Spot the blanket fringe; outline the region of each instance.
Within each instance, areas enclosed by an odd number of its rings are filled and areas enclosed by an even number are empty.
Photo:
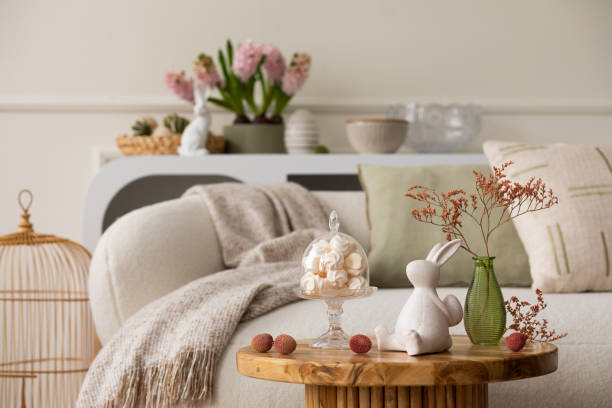
[[[189,351],[179,353],[177,360],[164,365],[143,367],[138,364],[138,368],[125,372],[120,382],[122,385],[114,399],[106,401],[102,406],[106,408],[153,407],[167,406],[184,402],[204,401],[212,397],[212,383],[216,359],[214,351],[206,349]]]

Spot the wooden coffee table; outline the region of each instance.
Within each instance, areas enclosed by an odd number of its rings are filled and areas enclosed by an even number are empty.
[[[368,408],[441,407],[488,407],[488,382],[516,380],[544,375],[555,371],[557,367],[557,347],[548,343],[531,343],[519,352],[511,352],[502,344],[495,346],[476,346],[471,344],[467,336],[453,336],[453,346],[448,352],[412,357],[402,352],[378,352],[375,344],[368,354],[356,355],[350,351],[314,349],[308,346],[310,340],[300,340],[295,352],[290,355],[282,355],[273,352],[257,353],[247,347],[241,348],[236,355],[237,369],[241,374],[255,378],[274,381],[305,384],[306,407]]]

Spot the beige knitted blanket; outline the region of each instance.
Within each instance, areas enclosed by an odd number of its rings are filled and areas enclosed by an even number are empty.
[[[204,400],[211,396],[215,366],[239,322],[253,318],[297,299],[292,291],[299,277],[299,260],[308,243],[326,228],[326,211],[311,193],[296,184],[286,183],[274,186],[258,186],[230,183],[193,187],[184,194],[199,194],[203,203],[203,211],[209,211],[221,246],[224,263],[228,269],[196,280],[149,304],[127,320],[110,342],[103,347],[90,368],[80,391],[77,407],[139,407],[166,406],[181,402]]]

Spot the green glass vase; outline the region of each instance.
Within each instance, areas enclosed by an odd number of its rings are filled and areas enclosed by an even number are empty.
[[[503,296],[495,275],[493,264],[494,257],[479,257],[474,259],[474,275],[466,296],[464,311],[464,325],[467,333],[472,343],[480,345],[497,345],[505,330],[506,318],[506,314]]]

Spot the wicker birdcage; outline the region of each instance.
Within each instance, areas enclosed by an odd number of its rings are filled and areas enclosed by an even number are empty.
[[[29,190],[22,190],[17,197],[23,213],[16,233],[0,236],[0,320],[2,328],[0,339],[0,407],[70,407],[75,405],[81,383],[96,352],[96,340],[87,292],[87,279],[90,254],[84,247],[67,239],[34,232],[29,220],[32,195]]]

